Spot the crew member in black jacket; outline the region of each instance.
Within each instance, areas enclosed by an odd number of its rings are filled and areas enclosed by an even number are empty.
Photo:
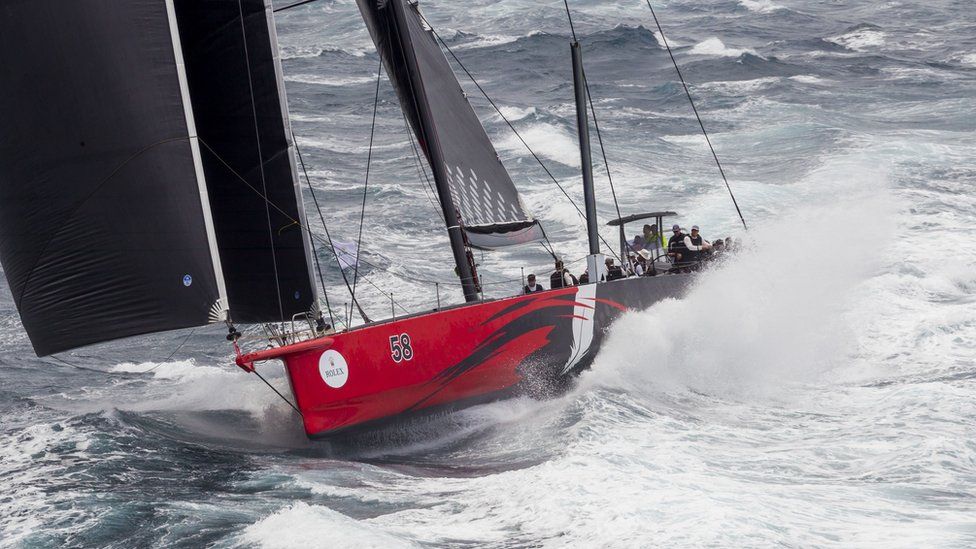
[[[527,285],[524,286],[523,291],[524,294],[530,294],[544,291],[545,289],[542,285],[536,283],[536,274],[529,274],[527,277]]]
[[[687,260],[688,251],[684,242],[685,235],[682,231],[679,225],[675,224],[672,228],[673,234],[669,239],[668,244],[668,255],[671,259],[673,268],[682,268]]]
[[[555,271],[550,275],[551,289],[557,289],[565,287],[578,285],[578,281],[576,277],[571,274],[564,266],[563,262],[560,259],[555,262]]]

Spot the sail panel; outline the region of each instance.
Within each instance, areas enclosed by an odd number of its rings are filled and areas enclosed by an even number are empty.
[[[39,356],[122,337],[207,324],[220,309],[220,293],[213,252],[209,240],[166,3],[155,0],[129,0],[125,2],[36,0],[0,4],[0,177],[0,259],[25,328]]]
[[[291,319],[293,315],[314,309],[317,291],[312,276],[311,250],[298,179],[271,6],[266,0],[175,0],[197,127],[230,306],[230,317],[236,322],[267,322]]]
[[[397,92],[402,107],[429,161],[431,157],[419,120],[420,114],[416,103],[422,99],[414,92],[403,48],[405,43],[412,44],[432,117],[431,124],[437,133],[448,175],[452,198],[469,243],[474,246],[477,239],[486,244],[484,227],[537,224],[523,204],[513,183],[431,31],[426,28],[416,3],[403,0],[357,0],[360,10]],[[541,239],[541,229],[532,231],[498,232],[490,235],[491,248],[524,243],[527,236],[532,241]],[[405,9],[407,28],[398,28],[392,9]]]

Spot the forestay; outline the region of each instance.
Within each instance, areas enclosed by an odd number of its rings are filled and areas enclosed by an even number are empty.
[[[434,156],[429,149],[430,143],[439,143],[453,203],[459,214],[459,220],[446,219],[448,226],[461,223],[468,244],[478,248],[490,249],[534,241],[542,238],[541,228],[525,208],[513,183],[431,31],[426,28],[416,3],[405,0],[357,0],[361,12],[398,94],[401,105],[429,162]],[[429,112],[431,117],[427,126],[437,133],[437,139],[426,139],[420,118],[422,112]],[[418,70],[425,94],[416,93],[411,82],[411,70]],[[399,28],[393,9],[402,9],[405,14],[406,28]],[[411,44],[417,66],[408,63],[403,49]],[[422,109],[417,105],[425,96],[429,105]]]

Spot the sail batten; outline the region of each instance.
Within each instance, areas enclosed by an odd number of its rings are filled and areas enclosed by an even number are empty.
[[[357,0],[362,15],[396,89],[401,105],[427,159],[431,163],[443,158],[444,170],[435,170],[435,178],[441,172],[446,180],[440,187],[449,189],[450,201],[457,213],[457,220],[445,219],[449,228],[460,223],[469,246],[491,249],[531,242],[542,238],[542,231],[521,200],[516,188],[431,31],[427,26],[416,2],[405,0]],[[489,233],[484,228],[509,227],[513,224],[526,224],[517,231],[501,231]],[[403,10],[405,27],[398,25],[393,9]],[[423,94],[415,93],[411,77],[423,82]],[[436,132],[436,139],[424,135],[424,127]],[[405,47],[411,48],[410,57],[416,63],[407,63]],[[422,124],[420,118],[426,115],[431,118]],[[440,147],[438,151],[431,151],[432,146]],[[427,105],[417,104],[426,99]],[[443,203],[446,197],[439,193]]]

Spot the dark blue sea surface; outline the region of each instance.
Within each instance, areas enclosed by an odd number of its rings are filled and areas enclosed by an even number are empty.
[[[24,334],[8,288],[0,282],[0,547],[546,547],[771,546],[973,547],[976,543],[976,10],[969,1],[675,0],[654,4],[751,230],[744,233],[644,0],[570,0],[621,213],[674,209],[681,224],[699,224],[707,238],[736,234],[748,246],[736,259],[704,275],[688,297],[623,317],[577,388],[555,400],[514,399],[397,425],[350,442],[309,442],[292,410],[257,379],[237,369],[219,327],[148,336],[38,359]],[[293,126],[334,239],[357,240],[378,59],[353,0],[321,1],[278,14],[277,23]],[[581,203],[567,19],[561,2],[528,0],[421,1],[425,15],[573,198]],[[430,309],[437,297],[459,303],[445,231],[415,159],[394,92],[383,78],[365,215],[363,306],[377,317],[388,316],[390,291],[407,311]],[[461,81],[531,211],[542,220],[558,252],[578,272],[586,249],[580,216],[469,80]],[[479,256],[489,298],[518,293],[521,271],[548,274],[549,258],[539,245]],[[335,313],[347,303],[335,259],[319,249]],[[598,198],[601,219],[616,217],[602,156],[596,147]],[[289,396],[281,366],[269,363],[260,370]]]

